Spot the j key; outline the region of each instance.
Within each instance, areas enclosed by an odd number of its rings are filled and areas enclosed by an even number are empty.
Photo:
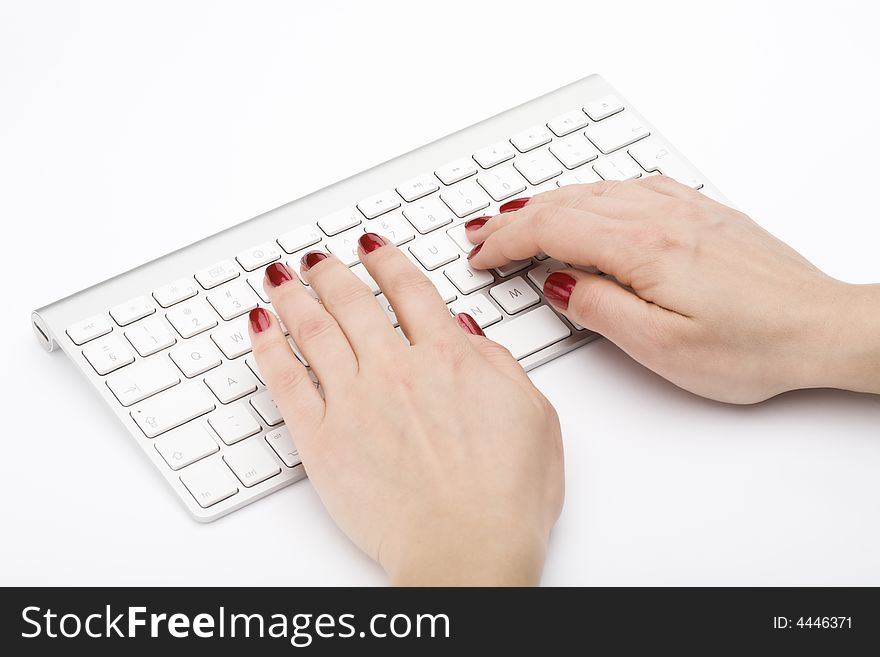
[[[514,167],[533,185],[537,185],[561,174],[563,170],[559,162],[545,150],[540,150],[517,158],[514,162]]]
[[[277,241],[284,251],[288,253],[292,253],[306,248],[317,243],[322,239],[322,235],[314,224],[307,224],[293,229],[278,237]]]
[[[176,343],[176,339],[164,319],[160,317],[150,317],[125,329],[125,336],[140,355],[144,357],[151,355]]]
[[[403,213],[406,218],[420,233],[425,234],[440,227],[448,224],[452,222],[454,218],[453,214],[447,206],[437,197],[428,197],[412,204],[406,207]]]
[[[251,397],[249,401],[251,405],[259,415],[267,426],[274,426],[280,424],[283,420],[281,413],[268,391],[265,391]]]
[[[626,152],[622,152],[602,159],[593,165],[594,170],[605,180],[615,180],[619,181],[628,180],[640,177],[642,175],[642,171],[638,164]]]
[[[408,248],[412,254],[426,270],[432,271],[460,257],[459,249],[456,246],[445,233],[438,233],[430,237],[420,240]]]
[[[387,299],[384,294],[381,294],[376,297],[378,302],[388,318],[394,327],[400,326],[398,321],[395,313],[390,303]]]
[[[234,477],[227,467],[226,467],[219,458],[205,460],[186,469],[180,477],[181,481],[201,507],[207,508],[237,493],[239,489]]]
[[[112,326],[108,318],[104,315],[96,315],[69,326],[66,331],[71,340],[77,345],[81,345],[85,343],[108,333],[112,330]]]
[[[652,138],[642,141],[628,149],[629,154],[648,172],[658,171],[674,179],[695,189],[699,189],[703,186],[703,182],[699,174],[675,155],[671,151],[667,145]]]
[[[155,290],[153,294],[154,299],[164,308],[168,307],[198,294],[198,288],[192,278],[182,278],[165,285]]]
[[[142,402],[129,413],[148,438],[152,438],[213,410],[215,406],[214,400],[202,382],[193,382],[173,387]]]
[[[247,409],[244,403],[238,402],[222,408],[208,416],[208,422],[217,434],[228,446],[255,434],[261,430],[261,426]]]
[[[318,220],[318,226],[329,236],[335,235],[343,231],[358,225],[361,223],[362,219],[360,214],[352,208],[346,208],[326,216]]]
[[[202,423],[191,423],[168,433],[156,439],[155,446],[157,450],[172,469],[176,471],[220,450],[218,446],[208,429]]]
[[[224,260],[199,271],[195,275],[196,280],[206,289],[210,289],[239,276],[240,272],[235,263],[231,260]]]
[[[392,243],[398,246],[413,239],[415,235],[412,225],[404,219],[400,212],[386,215],[377,219],[368,226],[369,230],[389,239]]]
[[[526,189],[526,182],[521,175],[514,170],[510,165],[505,165],[480,174],[477,180],[480,185],[484,188],[495,201],[501,201]]]
[[[462,158],[462,159],[451,162],[439,168],[435,172],[436,176],[446,185],[451,185],[477,173],[478,168],[473,160],[469,158]]]
[[[245,271],[253,271],[270,263],[280,258],[281,251],[275,242],[267,242],[237,254],[236,259]]]
[[[622,112],[605,120],[587,127],[585,134],[596,147],[603,153],[610,153],[618,149],[629,145],[649,135],[649,130],[630,112]]]
[[[109,311],[114,320],[121,326],[127,325],[151,314],[155,312],[156,307],[151,298],[144,296],[140,296],[113,307]]]
[[[373,294],[378,294],[380,290],[378,283],[373,278],[366,269],[363,264],[356,264],[351,270],[360,280],[366,284]]]
[[[259,300],[251,287],[244,281],[235,281],[208,294],[207,299],[211,305],[223,319],[228,321],[248,312],[258,305]]]
[[[175,306],[166,313],[166,317],[178,333],[184,338],[189,338],[218,325],[218,319],[216,313],[201,299],[196,299]]]
[[[187,378],[191,378],[220,365],[222,361],[219,350],[207,336],[203,336],[185,342],[169,351],[170,358]]]
[[[550,142],[553,137],[545,125],[540,125],[521,132],[515,135],[511,138],[511,142],[520,152],[525,153],[545,144]]]
[[[251,351],[251,344],[247,326],[247,317],[243,317],[225,324],[221,327],[211,332],[211,338],[229,360],[245,354]]]
[[[502,320],[502,314],[490,300],[483,294],[476,294],[469,297],[461,299],[450,305],[450,310],[453,315],[464,312],[470,315],[478,324],[480,328],[484,328]]]
[[[165,357],[143,361],[109,376],[105,382],[123,406],[129,406],[180,383],[179,375],[172,364]]]
[[[257,390],[257,379],[251,371],[243,362],[226,364],[218,369],[214,370],[205,377],[204,381],[221,403],[226,404],[241,398]]]
[[[476,182],[470,180],[461,183],[441,193],[441,198],[458,217],[462,218],[472,213],[487,207],[490,203],[490,199],[483,190]]]
[[[116,334],[110,334],[105,337],[92,341],[85,346],[82,353],[99,375],[104,375],[133,362],[135,357],[128,343]]]
[[[522,315],[497,326],[490,327],[486,331],[486,337],[506,347],[516,359],[520,359],[562,340],[571,334],[570,328],[547,306],[541,306]]]
[[[282,460],[287,467],[293,467],[297,465],[301,462],[298,452],[287,427],[281,427],[265,434],[265,440]]]
[[[364,200],[357,204],[357,207],[368,220],[390,211],[400,207],[400,198],[393,190],[388,190]]]
[[[509,142],[503,141],[486,147],[474,153],[473,158],[478,162],[480,166],[487,169],[513,158],[516,153]]]
[[[601,98],[586,105],[583,110],[595,121],[600,121],[625,109],[622,103],[616,96],[610,95]]]
[[[536,304],[540,301],[540,297],[535,291],[523,278],[519,276],[494,287],[489,290],[490,295],[501,305],[504,310],[510,314],[514,314]]]
[[[460,259],[444,269],[444,273],[460,292],[466,295],[490,284],[494,282],[494,278],[490,272],[482,270],[475,270],[470,267],[466,259]]]
[[[512,261],[504,265],[494,268],[497,274],[502,277],[507,277],[528,267],[532,263],[531,259],[520,260]]]
[[[580,110],[574,110],[565,113],[550,120],[547,125],[556,136],[561,137],[586,126],[588,121],[586,115]]]
[[[228,450],[223,458],[245,487],[251,487],[280,473],[281,469],[268,444],[258,437],[238,445]]]
[[[357,229],[353,229],[335,236],[327,240],[327,250],[349,267],[359,262],[358,243],[358,239],[364,232]]]
[[[467,237],[467,232],[463,223],[447,230],[447,234],[464,253],[468,253],[476,246]]]
[[[431,174],[426,174],[407,181],[398,186],[396,190],[405,201],[411,202],[430,194],[438,190],[439,186],[437,179]]]
[[[603,179],[589,167],[585,167],[574,172],[566,174],[557,179],[556,183],[558,187],[575,184],[584,184],[598,182]]]
[[[599,154],[593,145],[581,134],[578,134],[556,142],[549,149],[554,156],[568,169],[573,169],[597,158]]]

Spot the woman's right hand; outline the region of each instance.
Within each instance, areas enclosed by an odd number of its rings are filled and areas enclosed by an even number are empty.
[[[544,252],[561,263],[547,279],[543,289],[548,300],[574,321],[607,337],[638,361],[683,388],[706,397],[733,403],[753,403],[794,388],[833,387],[880,393],[880,285],[849,285],[831,278],[744,215],[664,176],[631,181],[568,186],[508,204],[497,217],[468,222],[468,237],[477,245],[469,258],[475,269],[487,269]],[[561,265],[595,266],[615,279]]]

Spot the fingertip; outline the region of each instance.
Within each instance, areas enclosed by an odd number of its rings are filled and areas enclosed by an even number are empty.
[[[455,319],[460,328],[470,335],[479,336],[483,336],[485,335],[479,325],[473,317],[466,313],[457,313]]]
[[[249,323],[252,333],[256,335],[264,332],[269,329],[272,324],[271,314],[264,308],[258,307],[253,309],[249,313]]]
[[[358,240],[358,250],[361,255],[365,255],[373,252],[382,247],[389,245],[391,243],[385,238],[378,234],[370,232],[365,232]]]

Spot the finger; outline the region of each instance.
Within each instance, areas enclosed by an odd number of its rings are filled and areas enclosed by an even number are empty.
[[[382,290],[391,305],[403,331],[411,344],[427,342],[436,337],[458,335],[447,308],[433,284],[402,252],[384,238],[374,233],[365,233],[359,240],[359,253],[363,264]]]
[[[705,196],[696,190],[689,186],[681,183],[670,177],[663,175],[649,176],[636,180],[637,184],[656,193],[683,200],[706,200]]]
[[[507,375],[519,383],[526,384],[531,388],[532,384],[522,367],[505,347],[485,337],[484,333],[475,320],[468,313],[458,313],[455,317],[456,322],[467,335],[471,343],[482,356],[500,371]]]
[[[326,394],[347,386],[357,370],[357,361],[351,346],[336,321],[282,263],[273,263],[267,267],[263,285],[274,308],[285,325],[298,348],[303,354],[318,378]],[[329,255],[325,253],[314,251],[303,256],[303,261],[314,267]]]
[[[566,199],[574,197],[601,197],[635,201],[650,201],[655,195],[655,191],[639,184],[642,179],[620,181],[612,180],[566,186],[536,194],[529,203],[548,203],[566,205]]]

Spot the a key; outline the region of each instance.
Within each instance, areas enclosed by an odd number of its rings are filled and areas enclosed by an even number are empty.
[[[507,277],[528,267],[532,262],[530,258],[528,259],[512,261],[504,265],[494,268],[497,274],[502,277]]]
[[[105,315],[95,315],[70,326],[66,330],[67,334],[76,345],[81,345],[108,333],[112,330],[112,325],[109,320]]]
[[[281,469],[273,454],[272,450],[266,442],[257,437],[227,450],[223,458],[245,487],[251,487],[280,473]]]
[[[171,469],[176,471],[218,451],[219,447],[207,428],[202,423],[191,423],[170,432],[156,439],[155,447]]]
[[[425,174],[402,183],[395,189],[405,201],[411,202],[423,197],[436,191],[440,188],[436,178],[430,174]]]
[[[556,182],[557,186],[561,187],[574,184],[585,184],[598,182],[603,179],[589,167],[585,167],[573,172],[562,175]]]
[[[446,234],[441,232],[418,241],[409,247],[410,252],[426,270],[431,271],[440,267],[460,257],[459,250]]]
[[[601,152],[607,154],[631,144],[647,136],[651,133],[636,116],[630,112],[621,112],[598,123],[591,124],[585,131],[585,135]]]
[[[537,185],[561,174],[563,170],[559,162],[546,150],[540,150],[517,158],[514,162],[514,167],[533,185]]]
[[[146,296],[140,296],[129,300],[110,309],[110,314],[119,326],[125,326],[151,314],[156,311],[156,307],[152,299]]]
[[[241,398],[257,390],[257,379],[246,365],[242,362],[227,364],[220,368],[213,371],[204,378],[205,382],[221,403],[226,404]]]
[[[593,165],[594,170],[605,180],[623,181],[637,178],[642,175],[642,171],[638,164],[625,152],[621,152],[604,158],[600,160]]]
[[[192,297],[198,293],[198,288],[192,278],[181,278],[154,290],[153,296],[157,303],[164,308],[170,307],[170,306]]]
[[[357,207],[367,219],[372,219],[385,213],[400,207],[400,198],[393,190],[386,190],[386,191],[368,198],[357,204]]]
[[[245,271],[253,271],[270,263],[280,258],[281,254],[281,250],[276,243],[273,241],[258,245],[240,253],[235,257],[238,262]]]
[[[490,272],[483,270],[473,270],[466,259],[460,259],[444,269],[444,273],[448,278],[462,294],[469,294],[494,282],[494,278]]]
[[[360,280],[366,284],[373,294],[378,294],[380,290],[378,283],[373,278],[366,269],[363,264],[356,264],[351,270]]]
[[[406,207],[403,212],[406,218],[420,233],[424,234],[450,223],[454,220],[454,215],[450,210],[438,197],[434,196],[420,200]]]
[[[204,385],[199,381],[176,386],[141,402],[129,414],[148,438],[152,438],[214,410],[215,402]]]
[[[219,458],[204,461],[193,465],[185,470],[180,477],[181,481],[201,507],[207,508],[238,493],[239,489],[232,474]]]
[[[586,116],[582,110],[572,110],[551,119],[547,124],[551,131],[558,137],[562,137],[586,126],[588,122]]]
[[[446,185],[451,185],[477,173],[478,168],[475,162],[469,158],[462,158],[440,167],[435,171],[435,175]]]
[[[233,359],[251,351],[251,344],[247,326],[247,317],[243,317],[228,323],[211,332],[211,337],[214,342],[228,359]]]
[[[510,165],[504,165],[480,174],[477,181],[495,201],[499,202],[509,197],[519,193],[526,189],[526,182],[521,175],[514,170]]]
[[[175,344],[176,340],[164,319],[160,317],[150,317],[126,328],[124,332],[126,337],[139,354],[144,357],[151,355]]]
[[[105,375],[133,362],[135,358],[134,354],[127,342],[117,334],[111,334],[90,342],[83,349],[84,356],[99,375]]]
[[[223,319],[227,321],[244,314],[257,307],[259,300],[251,287],[244,281],[235,281],[209,293],[206,298],[214,309]]]
[[[573,169],[597,158],[599,154],[595,147],[580,133],[558,141],[551,145],[550,152],[568,169]]]
[[[473,156],[474,160],[482,167],[487,169],[513,158],[516,153],[509,142],[503,141],[478,150]]]
[[[220,365],[222,361],[219,350],[206,335],[198,338],[184,342],[168,352],[170,357],[187,379],[203,373]]]
[[[530,285],[520,276],[502,283],[490,289],[489,293],[507,313],[514,314],[536,304],[540,301],[540,297]]]
[[[208,416],[208,423],[226,445],[230,445],[256,434],[261,430],[261,426],[250,413],[242,402],[237,402],[226,407],[221,408]]]
[[[270,300],[264,288],[263,282],[265,274],[262,269],[251,274],[247,279],[248,284],[254,292],[255,292],[262,302],[268,304]]]
[[[390,303],[387,299],[384,294],[381,294],[376,297],[377,301],[382,309],[385,313],[391,323],[395,327],[400,326],[398,321],[395,313]]]
[[[210,289],[239,276],[240,272],[233,260],[224,260],[201,270],[195,274],[195,278],[203,288]]]
[[[122,406],[129,406],[180,383],[180,379],[178,374],[171,363],[166,358],[157,358],[143,361],[109,376],[106,380],[107,385],[117,398]]]
[[[218,318],[215,312],[201,299],[196,299],[175,306],[166,313],[166,317],[178,333],[184,338],[189,338],[218,325]]]
[[[572,333],[566,324],[547,306],[541,306],[522,315],[497,326],[489,327],[485,332],[487,337],[507,348],[516,359],[521,359],[568,337]]]
[[[364,232],[355,228],[346,232],[337,235],[327,240],[327,249],[347,266],[352,266],[359,262],[358,239]]]
[[[518,133],[512,137],[510,141],[520,152],[525,153],[550,142],[552,138],[551,133],[545,125],[539,125]]]
[[[322,235],[314,223],[300,226],[289,231],[278,237],[277,241],[284,251],[288,253],[292,253],[304,249],[321,241]]]
[[[483,294],[477,294],[461,299],[450,305],[450,310],[453,316],[463,312],[470,315],[478,324],[480,328],[484,328],[498,322],[502,319],[502,314],[490,300]]]
[[[274,426],[280,424],[283,420],[281,413],[268,391],[264,391],[250,398],[249,402],[254,409],[259,415],[267,426]]]
[[[622,111],[624,107],[620,99],[613,95],[608,95],[585,105],[584,110],[589,117],[595,121],[600,121],[614,114]]]
[[[287,427],[283,426],[273,430],[265,434],[265,439],[279,457],[287,467],[291,468],[301,463],[298,452]]]
[[[444,203],[460,218],[462,218],[472,213],[485,208],[490,204],[490,199],[479,185],[472,180],[468,180],[442,192],[440,196]]]
[[[639,142],[628,149],[629,154],[635,159],[642,168],[649,172],[658,171],[674,179],[695,189],[700,189],[704,184],[700,175],[691,167],[683,162],[680,158],[673,154],[669,146],[652,138]]]
[[[351,228],[360,224],[362,220],[361,216],[354,208],[345,208],[345,209],[337,211],[318,220],[318,225],[329,237]]]
[[[370,223],[368,227],[370,231],[378,234],[388,239],[397,246],[409,241],[415,237],[415,232],[411,224],[404,218],[400,212],[396,212],[381,217]]]

